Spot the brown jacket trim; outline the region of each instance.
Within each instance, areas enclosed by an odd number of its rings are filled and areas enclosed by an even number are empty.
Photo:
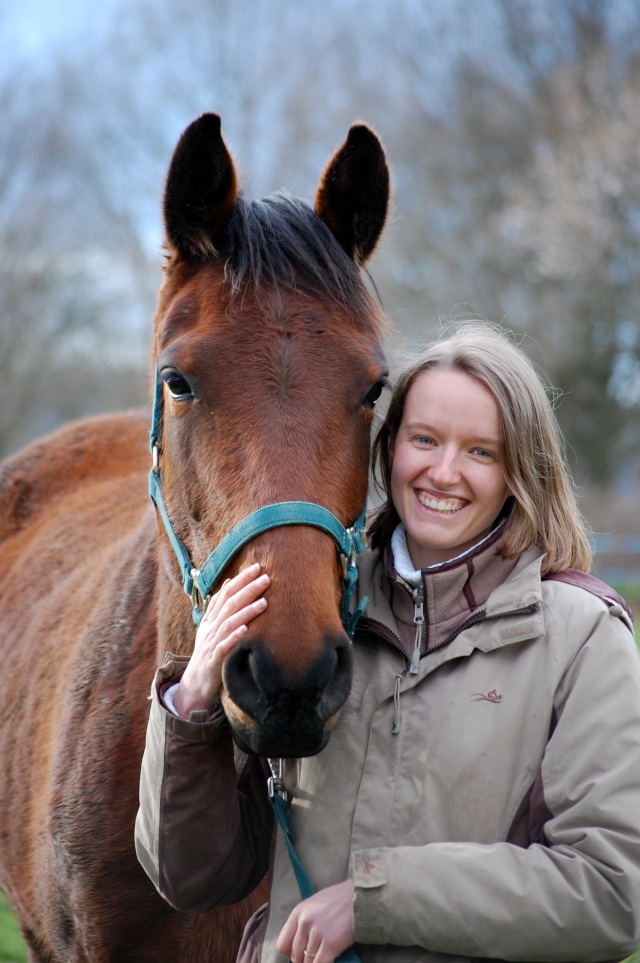
[[[246,924],[237,957],[236,963],[260,963],[263,945],[269,917],[269,903],[264,903],[253,915]]]
[[[544,576],[544,580],[551,580],[560,581],[583,589],[600,598],[612,609],[617,603],[625,612],[633,622],[633,614],[626,600],[608,585],[593,575],[585,573],[575,569],[569,569]]]
[[[533,782],[523,799],[514,818],[506,838],[507,842],[522,848],[527,848],[533,844],[549,845],[544,832],[544,824],[554,816],[545,801],[541,767],[540,767]],[[550,740],[556,725],[556,716],[554,711],[549,734]]]
[[[248,759],[240,775],[236,775],[233,745],[228,724],[199,726],[168,715],[165,734],[164,769],[165,775],[162,786],[160,824],[163,828],[159,843],[159,888],[166,899],[176,908],[193,912],[203,912],[215,906],[229,905],[246,898],[267,874],[273,828],[273,814],[267,797],[266,776],[262,761],[253,757]],[[196,799],[204,797],[208,805],[198,804]],[[216,821],[216,832],[211,832],[211,819]],[[236,800],[232,799],[237,782]]]

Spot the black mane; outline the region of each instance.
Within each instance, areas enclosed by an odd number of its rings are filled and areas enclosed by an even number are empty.
[[[342,248],[329,229],[306,202],[283,191],[275,193],[260,201],[248,201],[240,194],[225,230],[226,238],[218,252],[225,262],[225,275],[234,292],[265,283],[274,287],[283,286],[315,296],[324,296],[343,304],[358,305],[370,314],[372,303],[357,266]]]

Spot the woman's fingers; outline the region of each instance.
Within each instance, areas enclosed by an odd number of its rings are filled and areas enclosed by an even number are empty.
[[[353,881],[349,879],[342,883],[331,886],[319,891],[296,906],[285,923],[277,939],[277,949],[295,963],[331,963],[354,942],[353,913]]]
[[[238,609],[234,605],[233,610],[229,613],[222,608],[218,617],[212,624],[206,639],[202,643],[203,653],[212,663],[216,661],[221,663],[237,636],[246,634],[248,624],[266,609],[268,603],[265,598],[261,597]],[[266,589],[269,582],[265,582],[262,591]]]
[[[266,609],[268,602],[263,596],[270,583],[268,575],[262,572],[258,563],[243,570],[232,579],[226,581],[211,598],[197,631],[193,653],[174,697],[174,706],[180,715],[188,718],[190,712],[199,709],[208,709],[219,695],[222,682],[222,665],[225,659],[246,633],[248,625]]]
[[[202,637],[217,641],[234,630],[243,618],[255,617],[256,612],[250,608],[251,604],[257,601],[271,582],[265,572],[261,574],[259,566],[252,567],[253,573],[251,577],[238,578],[228,581],[211,599],[196,635],[196,647],[202,643]]]
[[[218,590],[212,596],[207,607],[202,622],[211,622],[217,615],[222,607],[228,602],[233,599],[236,594],[240,592],[245,588],[252,585],[261,574],[261,566],[257,562],[237,574],[233,579],[226,579]]]
[[[217,632],[221,630],[226,634],[231,631],[239,624],[237,617],[241,612],[243,617],[256,617],[250,606],[259,599],[270,583],[269,576],[265,573],[261,573],[260,566],[256,565],[242,572],[232,580],[227,581],[211,599],[201,623],[202,632]]]

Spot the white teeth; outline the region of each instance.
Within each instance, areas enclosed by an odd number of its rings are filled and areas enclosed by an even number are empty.
[[[441,499],[437,499],[424,495],[418,495],[419,500],[424,506],[436,511],[448,513],[452,513],[457,511],[463,507],[463,503],[458,501],[452,502]]]

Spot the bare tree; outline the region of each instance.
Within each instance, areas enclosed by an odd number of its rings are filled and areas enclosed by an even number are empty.
[[[129,391],[130,379],[121,374],[142,361],[135,358],[138,337],[119,320],[137,307],[133,293],[143,259],[135,234],[128,231],[122,213],[112,204],[105,178],[98,177],[96,144],[78,122],[75,106],[76,75],[65,63],[57,63],[40,74],[4,73],[0,82],[0,106],[3,118],[3,137],[0,143],[0,303],[3,321],[0,330],[0,373],[4,401],[0,409],[0,450],[9,451],[19,443],[71,417],[109,407],[110,381],[121,379],[122,405],[141,401],[146,389]],[[114,371],[109,371],[108,359],[118,363]]]
[[[539,346],[537,356],[565,395],[558,413],[573,452],[577,477],[602,484],[611,482],[640,450],[640,270],[640,181],[638,147],[640,140],[640,12],[635,5],[607,5],[587,0],[557,0],[533,4],[520,0],[500,0],[482,7],[492,11],[491,30],[472,23],[474,41],[457,53],[444,98],[439,105],[419,97],[411,104],[404,142],[409,156],[401,189],[413,193],[418,215],[405,211],[394,262],[400,284],[416,277],[416,294],[411,306],[415,312],[424,296],[445,316],[461,304],[530,335]],[[405,44],[413,73],[421,77],[420,31],[429,28],[423,18]]]
[[[181,129],[204,109],[219,111],[248,193],[259,196],[283,185],[308,196],[329,146],[342,138],[349,123],[359,118],[374,124],[387,143],[394,168],[395,214],[373,271],[386,308],[406,342],[424,337],[442,315],[478,313],[530,334],[539,359],[566,395],[559,410],[580,478],[609,482],[638,451],[639,335],[637,315],[640,247],[637,101],[640,71],[640,14],[635,4],[571,0],[484,0],[472,6],[457,0],[441,5],[414,0],[329,0],[323,5],[295,5],[282,0],[186,0],[180,7],[165,0],[138,0],[123,6],[99,48],[73,51],[43,75],[24,82],[24,71],[0,79],[3,137],[0,146],[0,298],[6,322],[0,336],[3,387],[10,400],[0,417],[0,445],[6,450],[53,421],[98,408],[130,403],[145,397],[144,354],[160,259],[160,199],[166,161]]]

